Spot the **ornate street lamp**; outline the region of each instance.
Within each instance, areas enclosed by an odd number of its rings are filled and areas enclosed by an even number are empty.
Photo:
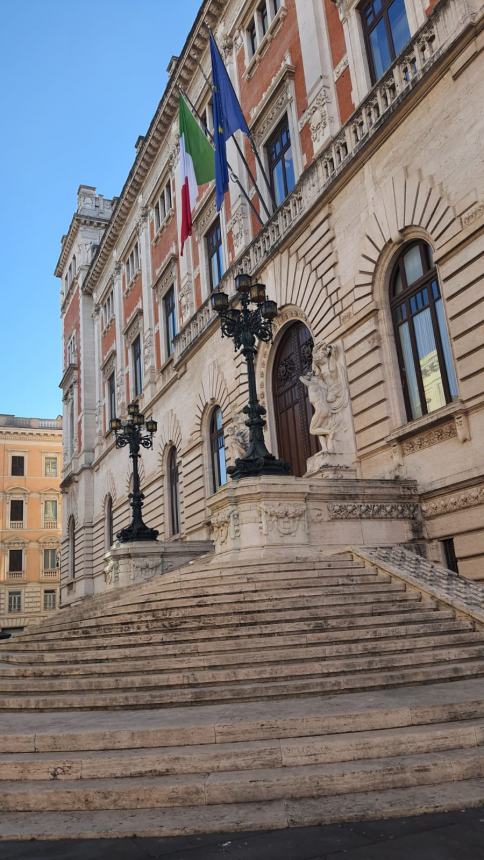
[[[129,445],[130,457],[133,463],[133,491],[128,495],[133,512],[131,524],[117,534],[117,538],[122,542],[156,540],[159,532],[146,526],[142,518],[142,511],[144,496],[140,489],[140,484],[138,464],[141,446],[147,449],[153,448],[153,435],[157,429],[157,422],[151,419],[145,420],[144,415],[140,414],[137,402],[133,402],[128,405],[128,418],[125,422],[113,417],[110,422],[110,430],[115,433],[117,449]],[[148,433],[144,436],[142,430],[144,425]]]
[[[222,291],[212,293],[212,308],[220,315],[222,336],[233,338],[235,351],[241,349],[247,364],[249,400],[243,411],[249,416],[246,425],[249,429],[249,444],[247,452],[244,457],[236,459],[234,466],[230,466],[227,471],[233,479],[263,475],[287,475],[291,470],[289,463],[274,457],[266,448],[263,432],[266,410],[258,401],[254,364],[254,359],[256,352],[256,338],[265,342],[272,341],[272,321],[277,314],[277,306],[275,301],[267,299],[264,284],[253,284],[249,276],[241,272],[235,279],[237,295],[242,307],[238,309],[230,306],[228,295]],[[256,308],[249,308],[252,303]]]

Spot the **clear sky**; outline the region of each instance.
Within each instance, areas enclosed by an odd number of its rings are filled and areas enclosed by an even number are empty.
[[[202,0],[0,0],[0,246],[2,263],[0,267],[0,412],[25,416],[54,417],[62,411],[60,394],[61,360],[59,282],[52,274],[60,251],[60,238],[67,230],[76,205],[76,194],[79,184],[93,185],[106,197],[118,195],[134,159],[136,138],[146,131],[167,82],[166,68],[171,56],[179,54]]]

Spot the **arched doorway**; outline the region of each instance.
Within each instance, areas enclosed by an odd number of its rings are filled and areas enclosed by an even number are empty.
[[[272,385],[278,444],[278,457],[291,463],[294,476],[302,476],[306,471],[306,460],[320,449],[317,437],[310,434],[309,427],[313,412],[307,393],[307,388],[300,381],[300,376],[309,371],[312,365],[311,357],[313,344],[310,332],[302,322],[297,321],[290,325],[284,333],[277,349],[273,370]]]

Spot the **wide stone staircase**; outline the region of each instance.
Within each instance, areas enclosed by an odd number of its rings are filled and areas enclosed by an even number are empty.
[[[484,802],[484,631],[479,612],[447,597],[442,588],[432,597],[432,585],[418,588],[418,561],[400,549],[397,559],[351,551],[324,558],[277,561],[250,559],[222,563],[209,556],[145,583],[88,600],[0,644],[0,839],[176,834],[292,826],[469,806]]]

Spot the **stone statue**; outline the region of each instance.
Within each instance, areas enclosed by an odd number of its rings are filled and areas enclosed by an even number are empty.
[[[348,390],[344,366],[337,346],[324,344],[316,345],[313,351],[313,369],[299,378],[307,388],[309,399],[314,409],[314,413],[310,426],[310,432],[319,437],[323,453],[335,453],[335,436],[341,421],[341,414],[348,402]]]
[[[244,413],[240,412],[234,415],[230,426],[227,431],[228,452],[233,463],[238,458],[244,457],[247,452],[249,444],[249,430],[246,425],[247,417]]]

